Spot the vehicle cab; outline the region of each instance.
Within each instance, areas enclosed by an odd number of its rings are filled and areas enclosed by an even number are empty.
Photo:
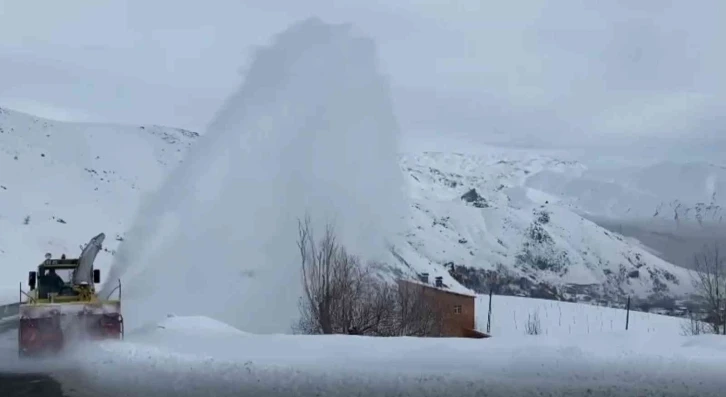
[[[28,284],[30,288],[32,296],[37,303],[49,303],[75,301],[80,299],[79,286],[74,286],[72,282],[76,271],[78,271],[79,262],[78,258],[67,259],[64,254],[60,259],[51,259],[51,254],[46,254],[46,258],[44,262],[39,265],[37,271],[33,271],[29,272]],[[94,268],[92,277],[94,284],[100,283],[100,270]],[[87,287],[93,294],[95,286],[92,285]]]

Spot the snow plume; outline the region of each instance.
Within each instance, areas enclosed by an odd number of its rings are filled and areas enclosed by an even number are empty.
[[[340,241],[368,260],[386,256],[386,238],[399,231],[404,208],[403,182],[397,159],[398,126],[393,113],[387,82],[377,70],[376,47],[370,39],[358,37],[348,25],[328,25],[314,18],[298,23],[276,37],[272,46],[258,49],[242,87],[230,97],[181,166],[171,175],[160,190],[146,200],[117,255],[108,280],[123,279],[123,307],[127,327],[134,328],[169,314],[207,315],[250,332],[288,332],[297,317],[297,301],[301,294],[300,269],[296,244],[298,219],[309,213],[319,234],[327,221],[334,223]]]

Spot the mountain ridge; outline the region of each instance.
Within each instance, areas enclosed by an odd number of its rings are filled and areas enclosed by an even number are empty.
[[[401,154],[399,163],[408,189],[410,212],[404,215],[408,226],[404,234],[393,237],[394,250],[387,267],[390,273],[412,277],[424,272],[444,278],[445,284],[453,290],[482,292],[487,288],[483,280],[493,271],[509,281],[508,293],[557,299],[620,301],[629,295],[646,300],[685,296],[692,292],[689,271],[660,259],[638,242],[603,228],[562,203],[555,189],[536,189],[530,178],[543,173],[583,171],[587,168],[579,162],[540,155],[532,151],[490,148],[488,153],[478,155],[428,152]],[[195,132],[167,127],[56,122],[4,109],[0,113],[0,154],[0,167],[10,172],[0,172],[0,209],[0,220],[5,230],[19,230],[15,235],[0,236],[0,256],[13,267],[6,274],[10,280],[4,290],[17,294],[17,284],[46,252],[70,252],[100,230],[114,237],[107,245],[110,254],[117,248],[143,196],[157,187],[199,137]],[[99,267],[107,270],[112,254],[99,259]],[[37,197],[26,200],[30,191]]]

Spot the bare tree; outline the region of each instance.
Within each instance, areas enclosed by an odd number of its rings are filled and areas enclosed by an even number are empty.
[[[436,336],[441,334],[444,315],[434,299],[426,293],[426,289],[416,284],[403,282],[393,284],[379,279],[373,271],[374,263],[363,264],[357,256],[351,254],[337,242],[333,227],[327,224],[323,238],[315,240],[310,220],[307,215],[305,220],[299,222],[298,246],[300,255],[303,288],[304,294],[299,303],[300,319],[294,331],[307,334],[330,334],[349,333],[376,336]]]
[[[726,258],[720,254],[720,247],[717,242],[712,246],[704,246],[703,250],[694,256],[694,264],[695,276],[693,281],[698,294],[702,298],[706,305],[707,315],[705,321],[711,325],[713,333],[726,335]]]
[[[408,282],[400,280],[395,287],[395,292],[393,296],[393,308],[392,335],[399,336],[441,336],[444,330],[443,329],[447,313],[443,305],[438,302],[430,291],[424,286],[414,282]]]
[[[323,238],[317,243],[310,225],[310,219],[307,215],[303,222],[299,222],[298,245],[302,268],[302,278],[304,297],[301,302],[303,315],[300,326],[301,330],[306,333],[314,333],[333,334],[332,316],[333,304],[336,300],[339,293],[339,286],[335,285],[334,262],[339,253],[339,248],[331,225],[327,226]]]
[[[709,332],[707,328],[708,324],[702,321],[696,317],[693,313],[689,313],[688,318],[689,322],[681,322],[681,335],[685,336],[689,336],[705,334]]]
[[[379,333],[381,328],[385,328],[393,312],[393,295],[388,285],[376,279],[371,269],[371,264],[362,264],[359,258],[346,252],[345,248],[341,247],[335,263],[335,282],[340,292],[333,303],[333,327],[335,333],[354,333],[364,335],[374,335]]]
[[[353,306],[357,316],[354,318],[355,322],[353,326],[361,335],[384,336],[393,324],[393,317],[395,313],[395,292],[391,285],[380,280],[375,277],[368,266],[362,275],[361,282],[361,293],[357,295],[357,300]]]

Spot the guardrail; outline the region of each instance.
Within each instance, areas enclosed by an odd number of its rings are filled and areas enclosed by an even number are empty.
[[[15,316],[19,314],[19,303],[11,303],[13,304],[1,305],[0,306],[0,320],[1,320],[7,317]]]
[[[5,305],[0,305],[0,333],[12,330],[17,328],[19,324],[19,303],[15,303],[11,304]]]
[[[4,318],[0,321],[0,334],[4,333],[5,332],[13,330],[18,328],[19,324],[19,316],[15,315],[17,316],[12,316]]]

